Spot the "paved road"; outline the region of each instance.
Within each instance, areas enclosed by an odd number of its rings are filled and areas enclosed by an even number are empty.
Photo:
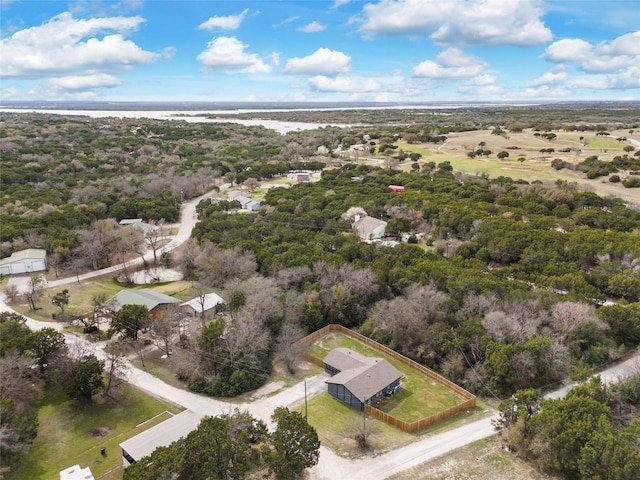
[[[195,210],[198,203],[203,199],[213,196],[215,192],[209,192],[182,205],[181,215],[178,233],[172,239],[169,243],[162,248],[162,252],[167,252],[172,250],[183,244],[187,240],[189,239],[197,221]],[[77,276],[73,276],[48,282],[47,287],[55,287],[84,280],[95,277],[120,271],[122,268],[122,264],[99,270],[93,271]],[[138,265],[143,263],[143,258],[147,261],[153,261],[153,252],[150,251],[142,257],[136,258],[127,263],[129,266]]]

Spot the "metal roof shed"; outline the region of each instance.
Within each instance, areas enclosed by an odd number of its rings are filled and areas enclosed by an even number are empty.
[[[204,417],[201,415],[189,410],[185,410],[169,419],[119,444],[122,450],[124,468],[136,462],[142,458],[149,455],[157,448],[163,446],[167,446],[176,441],[187,436],[190,432],[196,429]]]

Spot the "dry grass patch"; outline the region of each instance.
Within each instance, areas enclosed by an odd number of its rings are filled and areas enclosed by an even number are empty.
[[[390,477],[391,480],[540,480],[560,480],[556,477],[539,472],[529,464],[503,449],[499,438],[496,436],[486,440],[479,441],[422,464]]]

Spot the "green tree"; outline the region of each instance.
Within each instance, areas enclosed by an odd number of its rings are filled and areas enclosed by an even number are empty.
[[[60,308],[62,314],[63,313],[65,306],[69,304],[69,293],[68,289],[63,289],[62,291],[57,293],[53,295],[52,300],[53,304]]]
[[[500,403],[499,408],[499,416],[493,423],[497,431],[501,431],[515,424],[518,420],[522,419],[525,424],[536,414],[540,411],[540,403],[543,397],[540,390],[536,389],[525,389],[517,391],[508,399]]]
[[[544,467],[560,472],[566,479],[579,479],[579,463],[582,449],[592,438],[604,421],[609,421],[611,412],[609,407],[588,395],[574,394],[569,393],[565,399],[542,400],[542,411],[533,417],[530,422],[531,430],[540,442],[544,443],[547,447],[543,456],[539,459]]]
[[[9,467],[16,463],[20,455],[30,448],[33,441],[37,435],[38,424],[37,415],[34,413],[28,413],[16,408],[12,400],[5,398],[0,398],[0,453],[1,463],[3,467]]]
[[[99,392],[104,386],[104,364],[93,355],[91,355],[83,361],[71,381],[66,387],[66,392],[71,399],[79,399],[90,402],[93,396]]]
[[[173,443],[167,447],[160,447],[150,455],[141,459],[136,463],[124,470],[123,480],[167,479],[201,480],[218,479],[226,480],[245,479],[251,470],[260,466],[256,459],[259,452],[253,452],[253,443],[266,436],[266,425],[245,412],[236,411],[231,415],[204,418],[196,430],[191,432],[184,438]]]
[[[629,427],[613,427],[608,421],[601,419],[597,429],[581,451],[578,466],[581,478],[593,480],[636,480],[640,471],[640,451],[638,447],[638,440],[640,436],[640,420],[635,419]]]
[[[197,430],[190,433],[185,439],[184,448],[188,454],[183,459],[180,477],[185,479],[204,480],[211,478],[227,480],[245,478],[250,469],[249,452],[251,445],[248,431],[230,431],[230,417],[208,417],[203,419]]]
[[[121,309],[113,315],[111,322],[110,333],[122,333],[128,338],[133,339],[137,339],[139,330],[140,330],[148,325],[149,317],[149,312],[147,307],[143,305],[138,305],[126,304],[128,305],[123,305]]]
[[[279,407],[273,412],[272,419],[277,423],[277,427],[270,437],[271,448],[265,454],[270,470],[278,480],[292,479],[301,474],[304,470],[317,464],[319,457],[320,442],[316,431],[299,412],[291,412],[285,407]]]
[[[20,354],[29,348],[30,339],[32,332],[26,325],[26,318],[18,314],[10,312],[0,312],[0,356],[5,354],[8,351],[14,349]]]
[[[32,333],[29,338],[30,349],[37,360],[40,367],[40,371],[44,372],[50,358],[65,347],[65,339],[63,334],[50,327],[47,327]]]
[[[497,154],[497,158],[501,159],[501,160],[509,157],[509,152],[505,151],[502,151]]]

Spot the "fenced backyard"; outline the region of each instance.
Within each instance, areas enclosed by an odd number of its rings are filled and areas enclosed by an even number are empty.
[[[398,353],[356,332],[339,325],[331,324],[300,340],[301,344],[305,346],[303,355],[306,360],[321,367],[325,367],[322,358],[331,348],[318,345],[319,341],[333,334],[339,334],[361,344],[385,357],[400,370],[408,373],[403,391],[397,394],[399,398],[384,399],[379,407],[365,404],[365,413],[405,432],[411,433],[429,427],[474,407],[476,402],[475,396],[437,373]],[[427,384],[420,378],[427,379]],[[350,346],[357,347],[353,342]]]

